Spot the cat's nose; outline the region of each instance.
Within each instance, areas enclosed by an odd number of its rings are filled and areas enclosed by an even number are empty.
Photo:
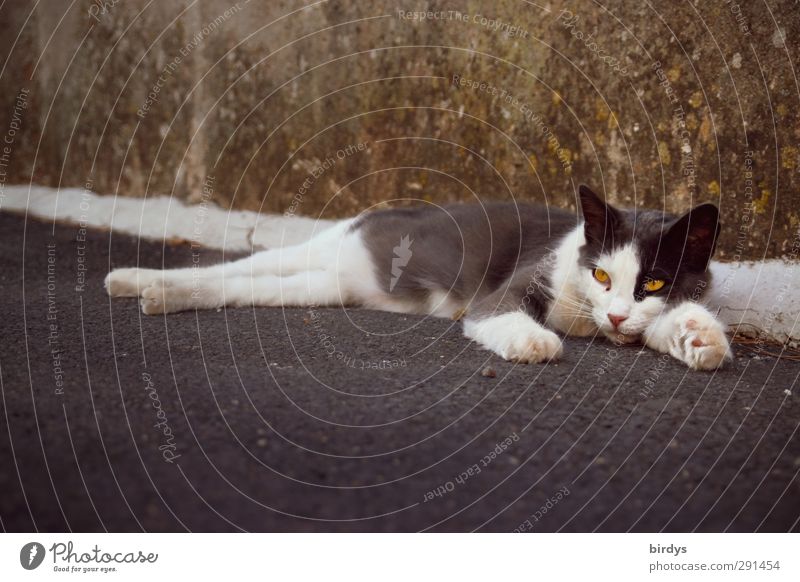
[[[608,313],[608,318],[612,324],[616,330],[624,321],[628,319],[628,316],[616,315]]]

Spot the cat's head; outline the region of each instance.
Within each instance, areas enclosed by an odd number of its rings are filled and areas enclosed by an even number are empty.
[[[701,297],[711,280],[707,268],[714,251],[720,226],[718,209],[712,204],[702,204],[679,217],[652,210],[620,209],[610,206],[585,185],[579,188],[584,224],[585,243],[580,252],[580,275],[585,295],[591,307],[591,317],[602,332],[619,341],[634,341],[668,304]]]

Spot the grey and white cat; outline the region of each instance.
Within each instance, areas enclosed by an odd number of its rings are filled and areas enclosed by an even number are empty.
[[[463,318],[465,336],[506,359],[524,363],[543,362],[557,358],[563,351],[559,334],[589,336],[601,333],[616,342],[638,342],[679,359],[694,369],[717,369],[732,353],[722,324],[698,301],[709,284],[708,263],[714,251],[719,225],[717,207],[706,203],[679,217],[652,210],[618,209],[606,204],[586,186],[580,186],[581,218],[568,211],[529,204],[502,203],[431,206],[380,210],[334,223],[301,244],[258,252],[245,259],[209,267],[166,270],[114,269],[104,282],[111,297],[138,296],[145,315],[234,306],[352,305],[388,311]]]

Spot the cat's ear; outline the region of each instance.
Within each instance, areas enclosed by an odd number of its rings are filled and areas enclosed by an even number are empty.
[[[579,191],[584,222],[584,232],[587,243],[595,243],[602,246],[606,242],[612,245],[614,233],[620,221],[619,213],[614,208],[607,204],[587,186],[581,184]]]
[[[705,271],[711,258],[714,253],[716,242],[720,229],[718,208],[712,204],[703,204],[691,210],[676,221],[668,230],[662,239],[662,247],[679,254],[681,270],[696,272]]]

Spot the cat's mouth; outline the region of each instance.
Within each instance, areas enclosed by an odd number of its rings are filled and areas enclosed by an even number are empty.
[[[615,330],[613,331],[606,331],[605,333],[606,337],[616,344],[633,344],[641,342],[641,334],[628,334]]]
[[[633,344],[641,342],[642,331],[635,331],[635,327],[628,324],[626,321],[624,326],[617,327],[613,327],[605,323],[597,322],[597,326],[604,335],[610,340],[616,344]],[[634,331],[626,328],[634,327]]]

